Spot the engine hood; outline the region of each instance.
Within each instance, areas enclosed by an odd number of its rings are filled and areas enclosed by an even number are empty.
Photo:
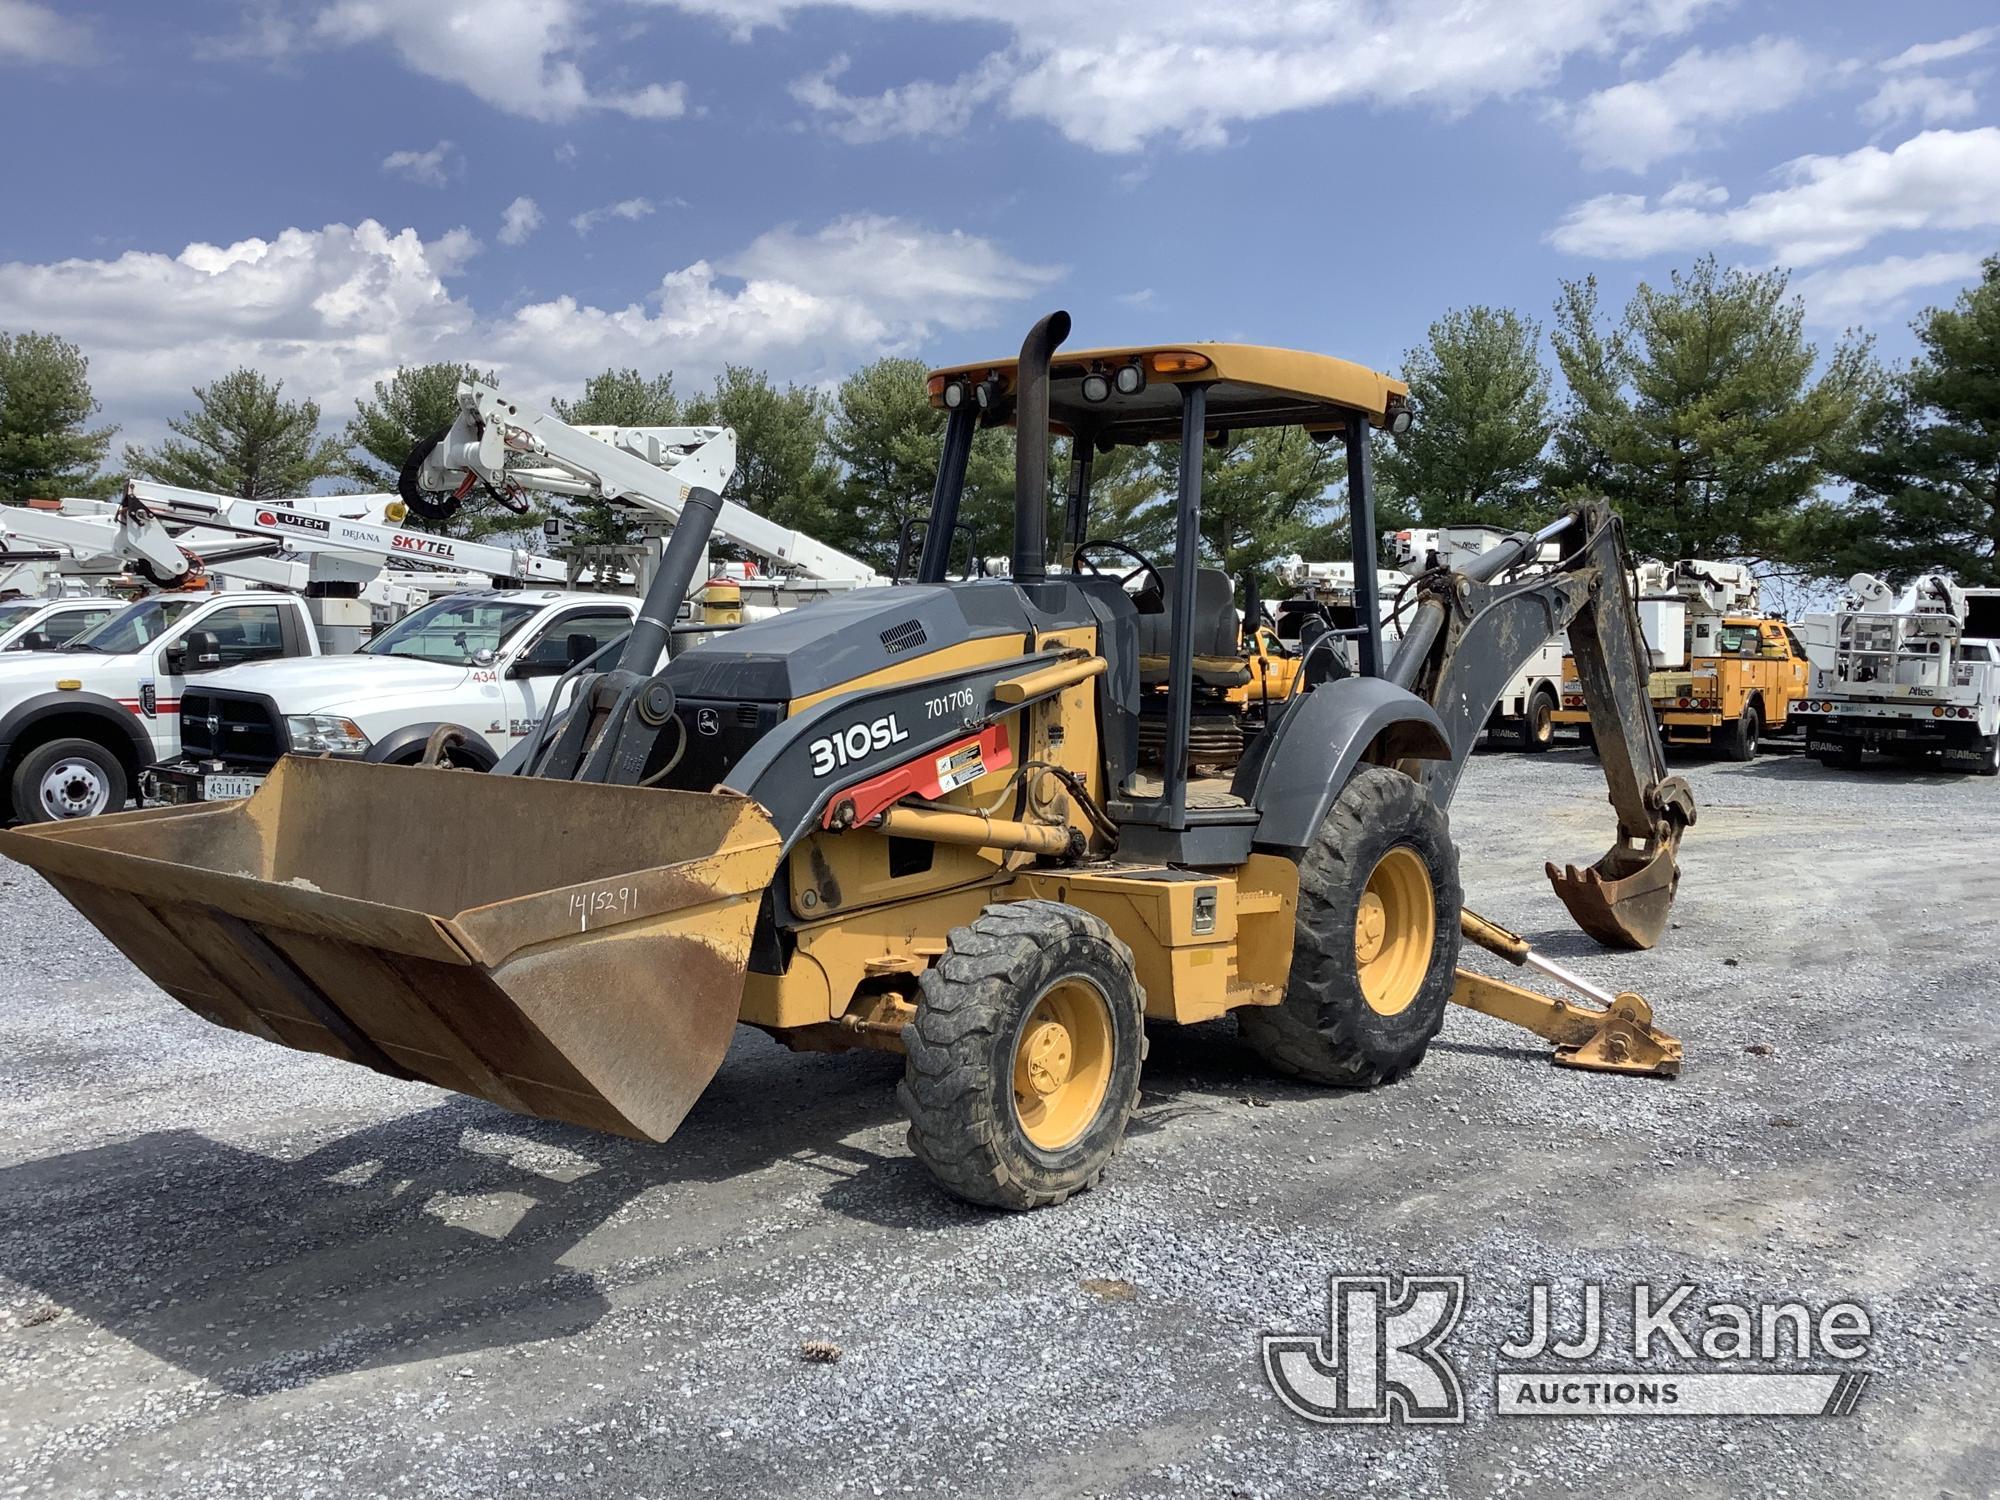
[[[473,668],[397,657],[359,653],[249,663],[188,679],[188,691],[224,691],[254,694],[270,698],[285,712],[295,714],[376,708],[387,700],[406,694],[432,697],[453,692],[467,681]]]

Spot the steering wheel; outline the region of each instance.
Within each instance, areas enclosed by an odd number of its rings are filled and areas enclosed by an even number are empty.
[[[1129,547],[1113,541],[1095,540],[1081,543],[1073,554],[1071,566],[1072,575],[1081,575],[1087,572],[1095,576],[1115,578],[1123,589],[1134,579],[1144,577],[1147,581],[1134,595],[1134,602],[1141,614],[1165,613],[1166,604],[1164,579],[1155,565]],[[1106,568],[1084,554],[1094,551],[1103,551],[1119,554],[1136,565],[1121,574]]]

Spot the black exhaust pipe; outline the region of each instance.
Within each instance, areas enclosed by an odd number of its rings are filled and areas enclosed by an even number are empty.
[[[1066,311],[1057,310],[1034,324],[1022,345],[1017,366],[1016,417],[1016,490],[1012,574],[1017,585],[1038,585],[1046,580],[1048,495],[1047,490],[1049,435],[1049,368],[1053,354],[1070,333],[1071,320]]]

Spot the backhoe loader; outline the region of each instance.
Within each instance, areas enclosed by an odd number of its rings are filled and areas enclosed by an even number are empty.
[[[1529,1026],[1558,1044],[1557,1061],[1630,1072],[1673,1073],[1680,1053],[1636,996],[1597,992],[1465,908],[1446,806],[1500,684],[1551,633],[1569,628],[1617,813],[1618,841],[1594,866],[1549,872],[1582,928],[1611,946],[1651,947],[1667,925],[1692,798],[1660,761],[1617,518],[1595,502],[1417,583],[1394,659],[1385,659],[1375,593],[1370,431],[1411,420],[1402,383],[1337,358],[1224,343],[1064,352],[1070,318],[1055,312],[1033,326],[1017,357],[948,367],[928,377],[944,426],[939,471],[915,581],[861,590],[727,631],[673,625],[721,501],[692,489],[628,638],[579,666],[570,710],[521,743],[493,775],[288,757],[246,803],[156,810],[0,836],[3,851],[39,870],[169,994],[216,1023],[550,1117],[660,1141],[671,1135],[718,1067],[739,1020],[799,1047],[900,1050],[913,1153],[958,1197],[1010,1210],[1050,1205],[1094,1184],[1117,1148],[1137,1099],[1147,1023],[1237,1018],[1248,1045],[1283,1073],[1331,1086],[1383,1084],[1419,1062],[1452,999]],[[1197,775],[1189,729],[1213,658],[1238,648],[1231,581],[1202,564],[1203,446],[1222,432],[1281,426],[1345,447],[1359,623],[1315,642],[1294,692],[1226,775]],[[1155,560],[1090,532],[1092,458],[1117,445],[1170,442],[1180,455],[1173,557]],[[1008,422],[1018,429],[1011,575],[946,581],[974,431]],[[536,445],[502,410],[470,406],[425,461],[427,489],[505,482],[506,457]],[[1462,935],[1581,993],[1580,1005],[1455,969]],[[1074,456],[1053,557],[1046,504],[1051,434],[1068,435]],[[1163,646],[1160,750],[1144,755],[1138,720],[1154,674],[1141,640]],[[1529,577],[1511,571],[1552,540],[1562,561]]]

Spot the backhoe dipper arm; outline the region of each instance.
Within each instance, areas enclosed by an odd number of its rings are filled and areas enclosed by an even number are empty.
[[[1419,578],[1417,608],[1387,676],[1430,702],[1447,728],[1452,758],[1418,763],[1414,772],[1437,802],[1448,802],[1471,748],[1508,681],[1554,634],[1567,629],[1618,824],[1618,842],[1590,869],[1546,867],[1554,887],[1580,926],[1607,947],[1650,948],[1665,931],[1678,879],[1677,847],[1696,814],[1686,780],[1668,775],[1647,690],[1649,658],[1629,584],[1629,570],[1618,519],[1601,501],[1581,504],[1536,534],[1517,533],[1457,571],[1437,568]],[[1552,570],[1508,581],[1508,572],[1554,539],[1562,555]]]

